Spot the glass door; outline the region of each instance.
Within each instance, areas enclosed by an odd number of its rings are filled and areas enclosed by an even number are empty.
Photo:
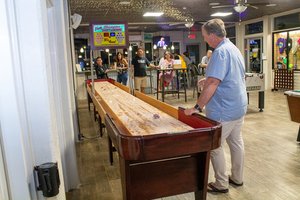
[[[245,39],[245,58],[246,72],[250,72],[257,73],[263,72],[262,65],[262,38],[248,38],[250,39]]]
[[[190,56],[190,58],[192,62],[193,63],[195,63],[193,64],[199,63],[199,45],[188,45],[187,44],[186,49]]]

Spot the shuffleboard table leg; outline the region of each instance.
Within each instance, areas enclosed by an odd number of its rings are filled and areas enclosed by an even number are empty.
[[[98,113],[96,109],[95,105],[94,105],[93,109],[94,117],[95,122],[97,119],[97,115]]]
[[[208,179],[208,175],[210,159],[210,151],[206,151],[208,152],[202,152],[197,154],[198,170],[198,181],[199,179],[198,186],[198,190],[194,192],[195,194],[195,200],[206,200],[207,192]],[[204,167],[203,164],[203,163],[206,163]]]
[[[300,142],[300,125],[299,127],[297,139],[297,142]]]
[[[109,160],[111,165],[113,165],[113,147],[112,142],[109,136],[108,135],[108,140],[109,154]]]

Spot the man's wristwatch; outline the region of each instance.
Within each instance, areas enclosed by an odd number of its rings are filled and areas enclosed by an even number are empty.
[[[193,107],[196,109],[200,112],[202,112],[202,110],[198,104],[197,104]]]

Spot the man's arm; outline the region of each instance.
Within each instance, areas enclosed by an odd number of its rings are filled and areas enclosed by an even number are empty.
[[[201,63],[201,67],[204,68],[208,67],[207,66],[207,64]]]
[[[206,105],[214,94],[217,88],[221,81],[218,79],[210,77],[208,77],[205,81],[203,91],[202,91],[200,96],[198,100],[197,99],[197,103],[202,110],[205,105]],[[190,115],[198,111],[196,110],[198,109],[192,108],[188,109],[187,109],[184,111],[186,115]]]
[[[156,66],[150,62],[147,58],[145,58],[146,60],[146,65],[149,67],[153,68],[157,68],[157,66]]]
[[[123,69],[128,69],[129,67],[127,60],[124,58],[123,59],[124,66]]]
[[[149,67],[153,68],[157,68],[158,67],[153,64],[151,63],[150,62]]]

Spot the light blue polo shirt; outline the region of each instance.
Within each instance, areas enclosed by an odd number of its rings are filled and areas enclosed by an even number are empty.
[[[213,53],[207,67],[206,72],[206,77],[212,77],[220,80],[221,81],[219,85],[211,99],[206,106],[206,115],[207,117],[220,122],[237,120],[238,119],[245,115],[247,108],[247,96],[245,82],[245,68],[244,59],[241,54],[239,50],[229,39],[225,38],[216,48]]]

